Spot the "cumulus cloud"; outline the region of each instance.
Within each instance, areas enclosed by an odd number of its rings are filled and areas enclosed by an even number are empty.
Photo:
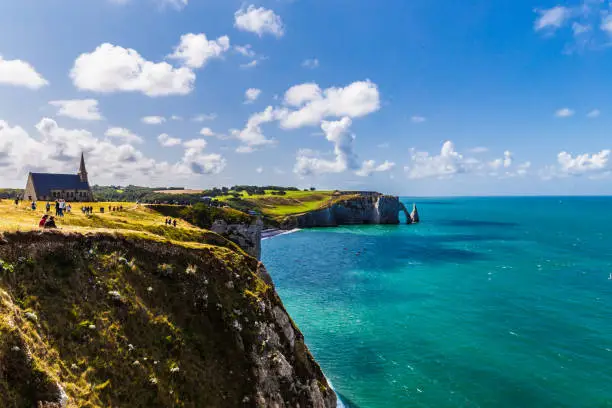
[[[254,101],[258,99],[262,92],[260,89],[254,88],[249,88],[245,93],[245,103],[248,104],[253,103]]]
[[[192,91],[196,77],[195,73],[188,67],[175,68],[167,62],[154,63],[145,59],[134,49],[128,49],[108,43],[104,43],[96,48],[93,52],[81,54],[76,60],[70,74],[72,81],[78,89],[105,93],[118,92],[140,92],[148,96],[185,95]]]
[[[319,67],[319,60],[316,58],[312,58],[314,59],[307,59],[302,62],[302,67],[310,69],[314,69]]]
[[[208,60],[221,57],[224,53],[228,51],[230,47],[230,41],[229,37],[225,36],[220,37],[216,40],[208,40],[204,33],[198,34],[189,33],[181,36],[180,43],[176,46],[174,51],[168,58],[180,60],[186,66],[190,68],[200,68],[204,66]]]
[[[165,117],[159,116],[148,116],[141,118],[141,122],[146,124],[153,125],[157,125],[161,124],[166,121]]]
[[[160,145],[164,147],[171,147],[180,145],[182,143],[181,139],[175,138],[172,137],[165,133],[159,135],[157,139]]]
[[[555,116],[561,118],[565,118],[573,116],[576,113],[571,109],[567,108],[564,108],[560,109],[555,112]]]
[[[362,167],[355,173],[359,176],[366,177],[376,172],[384,172],[392,170],[395,166],[395,163],[387,161],[379,165],[376,165],[376,161],[372,160],[368,160],[363,162]]]
[[[0,85],[9,85],[28,88],[36,90],[49,84],[49,83],[42,75],[38,73],[32,65],[25,61],[19,60],[10,60],[4,59],[0,54]]]
[[[334,87],[323,90],[315,83],[308,83],[295,86],[289,89],[285,94],[285,104],[296,110],[289,110],[280,123],[284,129],[293,129],[305,126],[313,126],[330,117],[344,117],[355,118],[367,115],[380,109],[380,97],[377,85],[369,81],[357,81],[343,88]]]
[[[105,136],[111,138],[115,138],[123,141],[127,143],[142,143],[143,139],[139,136],[130,131],[129,129],[116,127],[112,127],[105,132]]]
[[[549,170],[550,176],[579,176],[598,177],[610,175],[612,168],[610,164],[610,155],[611,151],[607,148],[597,153],[589,154],[590,153],[579,154],[575,156],[565,151],[560,152],[557,157],[557,165]]]
[[[452,141],[445,141],[439,154],[432,155],[427,152],[416,151],[415,149],[411,149],[410,165],[405,166],[404,169],[408,177],[412,179],[433,178],[443,179],[466,173],[482,175],[486,175],[506,177],[520,175],[524,175],[530,166],[530,163],[523,163],[516,166],[513,154],[509,151],[504,152],[503,157],[494,159],[489,161],[480,160],[472,157],[468,157],[457,151]]]
[[[45,172],[74,173],[78,167],[81,152],[85,152],[90,179],[106,183],[112,183],[118,180],[126,180],[140,182],[149,182],[156,180],[168,183],[172,180],[182,180],[196,174],[215,174],[222,170],[225,165],[225,159],[218,154],[204,154],[202,144],[186,147],[182,158],[174,164],[149,158],[121,138],[99,139],[87,130],[62,128],[53,119],[44,118],[35,126],[40,136],[35,138],[18,126],[10,126],[7,122],[0,120],[0,167],[6,181],[13,180],[17,182],[23,181],[28,172]]]
[[[74,100],[60,100],[50,101],[49,104],[58,108],[58,116],[63,116],[83,120],[101,120],[103,118],[98,108],[98,101],[94,99],[76,99]]]
[[[200,130],[200,134],[207,137],[212,137],[216,135],[216,134],[212,129],[208,127],[205,127]]]
[[[235,27],[243,31],[253,32],[261,37],[265,34],[271,34],[277,37],[280,37],[284,35],[284,27],[281,18],[272,10],[261,7],[257,8],[253,5],[249,5],[247,9],[243,7],[235,12]]]
[[[262,130],[261,125],[272,122],[279,119],[283,114],[283,112],[270,106],[262,112],[253,114],[249,119],[244,129],[241,130],[233,129],[230,132],[232,136],[240,141],[242,145],[236,151],[240,153],[249,153],[262,146],[273,144],[273,140],[266,138]]]
[[[338,121],[323,121],[321,127],[325,135],[326,139],[334,144],[334,148],[335,160],[330,160],[314,156],[312,153],[304,150],[298,152],[296,163],[294,168],[294,172],[301,176],[313,175],[327,173],[338,173],[343,172],[349,169],[355,170],[359,169],[356,156],[353,150],[354,137],[349,131],[353,121],[348,117],[344,117]]]
[[[571,12],[569,8],[561,6],[556,6],[549,9],[539,10],[535,10],[539,15],[534,24],[534,30],[539,31],[545,29],[550,29],[554,30],[560,28],[571,16]]]

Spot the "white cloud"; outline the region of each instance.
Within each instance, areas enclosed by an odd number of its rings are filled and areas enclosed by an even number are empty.
[[[139,136],[135,134],[128,129],[124,128],[114,127],[109,129],[105,132],[105,136],[111,138],[115,138],[123,141],[127,143],[142,143],[143,139]]]
[[[467,157],[457,151],[452,141],[445,141],[439,155],[432,155],[427,152],[422,152],[411,149],[411,164],[403,168],[410,179],[432,178],[445,179],[453,177],[460,174],[473,174],[483,176],[512,177],[525,175],[531,164],[528,162],[516,165],[513,155],[510,151],[505,151],[502,157],[487,161],[481,160],[471,157]],[[470,149],[471,152],[484,153],[489,149],[481,147]]]
[[[599,117],[601,113],[600,110],[596,109],[595,109],[591,111],[587,114],[588,119],[589,118],[595,118]]]
[[[264,170],[263,167],[257,167],[256,170],[256,172],[260,174],[263,173]]]
[[[255,33],[261,37],[265,34],[271,34],[280,37],[284,35],[284,27],[281,18],[271,10],[263,8],[264,7],[257,8],[253,5],[249,5],[245,10],[244,6],[235,13],[235,27],[241,30]]]
[[[129,180],[128,182],[148,183],[157,182],[167,184],[177,180],[187,179],[195,174],[216,174],[225,167],[225,159],[217,154],[204,154],[202,144],[196,144],[186,149],[182,158],[174,164],[149,158],[130,144],[123,143],[117,144],[108,140],[96,138],[91,132],[81,129],[66,129],[59,126],[53,119],[43,118],[36,126],[40,137],[32,137],[22,128],[18,126],[13,127],[0,119],[0,167],[6,181],[23,182],[28,172],[45,172],[74,173],[78,167],[81,152],[85,152],[90,179],[95,183],[115,183],[119,180]]]
[[[74,100],[60,100],[50,101],[49,104],[59,108],[58,113],[59,116],[64,116],[76,119],[85,120],[99,120],[103,119],[98,108],[98,101],[94,99],[86,99],[80,100],[76,99]]]
[[[590,154],[586,153],[574,156],[569,153],[564,151],[558,154],[557,159],[558,165],[553,170],[554,175],[561,176],[578,176],[587,175],[593,177],[600,177],[605,175],[609,175],[612,171],[612,167],[610,164],[610,154],[611,152],[608,148],[597,153]]]
[[[312,69],[318,68],[319,66],[319,60],[316,58],[312,58],[314,59],[307,59],[302,62],[302,67]]]
[[[469,152],[477,154],[480,153],[485,153],[489,151],[489,149],[485,147],[479,146],[469,149],[468,150]]]
[[[249,119],[244,129],[240,130],[232,129],[230,134],[243,144],[236,151],[240,153],[249,153],[253,151],[258,147],[273,144],[274,141],[266,138],[262,131],[261,126],[263,124],[272,122],[279,119],[283,113],[283,112],[273,108],[271,105],[262,112],[253,114]]]
[[[592,27],[591,26],[587,24],[583,24],[576,22],[575,21],[572,25],[572,29],[574,36],[580,36],[580,35],[588,32],[591,31]]]
[[[561,109],[560,109],[555,112],[555,116],[559,117],[560,118],[565,118],[573,116],[575,112],[571,109],[567,108],[563,108]]]
[[[422,116],[420,116],[416,115],[418,116],[413,116],[411,117],[411,121],[414,123],[422,123],[426,121],[426,118]]]
[[[355,173],[359,176],[366,177],[370,175],[375,172],[384,172],[392,170],[395,166],[395,163],[387,161],[377,166],[374,160],[363,161],[362,167]]]
[[[211,121],[217,118],[217,114],[215,113],[212,113],[208,114],[201,114],[197,115],[192,118],[192,121],[197,122]]]
[[[253,103],[254,101],[258,99],[262,92],[260,89],[254,88],[249,88],[245,93],[245,103],[248,104]]]
[[[93,52],[81,54],[76,60],[70,74],[74,84],[78,89],[105,93],[118,92],[140,92],[149,96],[182,95],[190,93],[193,89],[196,76],[192,70],[186,67],[176,68],[166,62],[155,63],[144,59],[137,51],[105,43],[96,48]]]
[[[158,141],[161,146],[167,147],[171,147],[179,145],[182,143],[181,139],[175,138],[172,137],[165,133],[158,135]]]
[[[354,118],[364,116],[380,109],[380,98],[377,85],[369,81],[357,81],[343,88],[330,88],[323,90],[316,84],[312,83],[303,84],[292,87],[285,93],[285,104],[298,109],[287,113],[282,119],[281,126],[286,129],[293,129],[305,126],[313,126],[330,117],[345,117]]]
[[[211,137],[215,136],[216,134],[216,133],[212,131],[212,129],[208,127],[205,127],[200,130],[200,134],[204,136]]]
[[[181,36],[180,43],[175,49],[173,53],[168,58],[180,60],[186,66],[190,68],[201,68],[206,64],[208,60],[221,57],[224,53],[228,51],[230,47],[230,41],[229,37],[225,36],[220,37],[216,40],[208,40],[204,33],[198,34],[189,33]]]
[[[171,118],[171,120],[177,121],[181,121],[184,119],[180,116],[176,115],[172,115]]]
[[[148,116],[141,118],[141,122],[146,124],[153,125],[157,125],[161,124],[167,120],[164,117],[160,116]]]
[[[612,14],[610,14],[603,17],[602,20],[600,28],[605,32],[609,34],[612,34]]]
[[[535,10],[539,13],[539,17],[536,21],[534,25],[534,30],[539,31],[545,29],[555,30],[561,27],[571,16],[571,12],[568,8],[561,6],[556,6],[549,9],[541,10]]]
[[[246,57],[252,58],[256,56],[255,52],[250,44],[246,44],[248,45],[240,46],[234,46],[234,49],[240,54]]]
[[[323,121],[321,127],[328,141],[334,143],[334,148],[335,160],[329,160],[314,156],[309,152],[303,150],[298,153],[296,163],[294,168],[294,172],[301,176],[328,173],[338,173],[346,171],[348,169],[355,170],[359,169],[356,156],[353,150],[353,145],[354,137],[349,131],[352,122],[349,117],[344,117],[340,120],[331,122],[327,121]]]
[[[172,6],[179,10],[187,6],[189,0],[159,0],[163,5],[167,5]]]
[[[0,54],[0,84],[24,87],[31,89],[38,89],[49,84],[49,83],[42,75],[38,73],[32,65],[25,61],[19,60],[6,60]]]

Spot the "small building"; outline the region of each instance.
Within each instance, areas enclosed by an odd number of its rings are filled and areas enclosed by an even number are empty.
[[[85,165],[84,155],[82,153],[79,171],[77,174],[30,173],[29,173],[23,199],[31,201],[53,201],[59,199],[63,199],[67,201],[82,201],[86,202],[93,201],[93,195],[88,181],[88,177]]]

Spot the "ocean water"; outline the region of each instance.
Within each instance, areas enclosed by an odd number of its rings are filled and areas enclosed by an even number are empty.
[[[539,198],[495,198],[401,199],[408,205],[417,202],[423,223],[413,226],[361,226],[305,230],[263,241],[263,259],[291,316],[303,332],[308,345],[347,407],[384,407],[612,407],[612,197],[543,197]]]

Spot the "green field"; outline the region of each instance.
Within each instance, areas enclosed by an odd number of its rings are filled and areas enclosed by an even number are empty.
[[[265,216],[277,219],[292,215],[299,214],[325,207],[334,199],[333,195],[333,191],[287,191],[285,195],[273,195],[272,192],[267,190],[265,195],[248,195],[246,192],[234,193],[239,195],[239,198],[235,198],[233,194],[216,197],[218,200],[222,201],[235,208],[247,207],[260,212]]]

